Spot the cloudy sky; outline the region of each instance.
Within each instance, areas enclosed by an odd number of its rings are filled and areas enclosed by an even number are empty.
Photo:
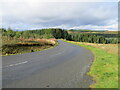
[[[106,0],[106,2],[101,1],[103,0],[97,0],[100,2],[96,2],[93,0],[88,2],[87,0],[84,0],[84,2],[81,0],[71,0],[68,2],[67,0],[61,1],[54,0],[47,2],[49,1],[35,0],[10,0],[10,2],[7,1],[9,0],[4,0],[0,2],[1,6],[0,11],[0,16],[2,17],[2,21],[0,22],[0,26],[6,28],[10,27],[15,30],[22,30],[48,28],[54,28],[73,29],[83,29],[102,30],[118,30],[118,0]]]

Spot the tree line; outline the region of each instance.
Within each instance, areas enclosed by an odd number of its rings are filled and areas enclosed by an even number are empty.
[[[3,28],[1,28],[0,31],[2,34],[2,36],[6,36],[14,38],[40,38],[40,39],[44,38],[49,39],[49,38],[64,39],[74,41],[82,42],[97,43],[101,43],[105,44],[112,43],[119,43],[117,37],[116,39],[112,38],[112,36],[110,33],[111,38],[107,38],[103,35],[92,34],[88,33],[87,34],[83,33],[68,33],[67,30],[62,29],[58,28],[41,29],[33,30],[18,31],[14,31],[10,28],[7,29],[7,30]],[[108,37],[108,34],[107,35]]]
[[[83,42],[96,43],[108,44],[112,43],[110,44],[115,44],[119,43],[118,38],[119,37],[114,38],[110,37],[112,38],[108,38],[104,37],[104,35],[91,34],[87,33],[71,33],[70,36],[71,37],[70,40],[74,41]],[[111,34],[110,33],[110,35],[111,35]]]
[[[13,31],[12,29],[8,28],[7,30],[3,28],[1,29],[0,30],[1,34],[2,32],[2,36],[5,36],[17,38],[41,38],[39,39],[46,38],[57,38],[55,39],[63,38],[64,39],[68,37],[68,35],[67,31],[57,28],[55,29],[49,28],[51,29],[43,29],[33,30],[19,31]]]

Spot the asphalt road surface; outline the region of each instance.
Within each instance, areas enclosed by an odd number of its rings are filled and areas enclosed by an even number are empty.
[[[94,83],[93,82],[91,77],[86,74],[88,71],[92,62],[93,58],[93,54],[88,50],[79,46],[74,45],[69,43],[67,43],[61,40],[58,40],[59,44],[59,45],[54,48],[49,49],[47,50],[30,53],[22,54],[19,55],[5,56],[2,57],[2,78],[3,88],[88,88],[90,84]]]

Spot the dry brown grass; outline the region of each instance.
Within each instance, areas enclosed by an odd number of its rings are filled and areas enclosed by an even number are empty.
[[[3,37],[2,38],[2,43],[0,43],[1,44],[0,49],[0,55],[9,55],[16,54],[27,53],[32,52],[39,51],[53,47],[57,45],[57,40],[55,39],[31,39],[33,38],[29,39],[17,38]]]
[[[21,39],[19,40],[26,41],[36,41],[46,43],[54,45],[56,44],[57,40],[53,38],[54,39],[35,39],[32,38],[28,39]]]
[[[99,48],[108,52],[109,53],[116,55],[118,55],[118,46],[120,46],[120,43],[119,45],[117,44],[101,44],[89,43],[81,42],[77,42],[85,45],[87,45],[92,46],[98,48]]]

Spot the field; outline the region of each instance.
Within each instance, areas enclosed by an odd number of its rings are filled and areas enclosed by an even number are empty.
[[[2,46],[1,47],[2,55],[8,55],[19,54],[32,52],[39,51],[49,48],[54,47],[56,44],[56,40],[48,39],[17,39],[3,36],[2,39]]]
[[[69,30],[68,33],[93,33],[106,34],[118,34],[120,32],[116,31],[111,31],[99,30]]]
[[[94,84],[89,87],[94,88],[118,88],[118,45],[116,44],[101,44],[85,43],[79,42],[67,41],[67,42],[77,45],[84,47],[92,51],[95,57],[95,58],[92,65],[90,70],[88,74],[89,75],[93,77],[93,79],[95,82]]]

